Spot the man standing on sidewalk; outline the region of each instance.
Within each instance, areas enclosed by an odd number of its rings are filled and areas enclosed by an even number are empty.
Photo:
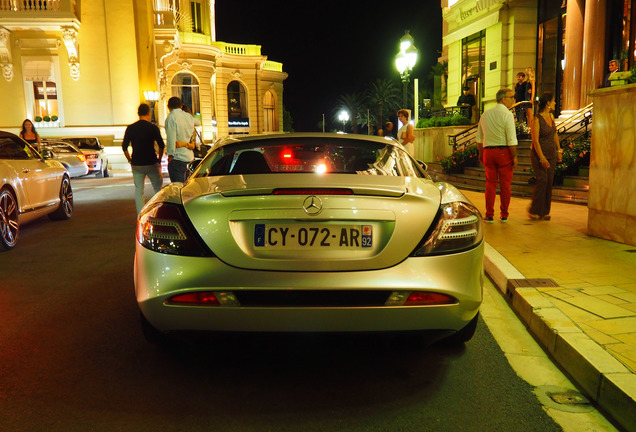
[[[486,180],[486,190],[485,195],[486,207],[485,222],[494,224],[494,206],[497,186],[499,182],[500,190],[500,221],[506,223],[509,215],[508,211],[511,195],[511,186],[513,174],[513,169],[518,165],[517,154],[517,139],[514,118],[510,110],[515,100],[515,94],[512,89],[502,88],[496,94],[497,105],[483,113],[479,123],[476,138],[479,150],[479,161],[485,166]]]
[[[171,97],[168,101],[168,108],[170,112],[165,121],[165,126],[167,141],[166,153],[168,156],[168,171],[171,182],[184,182],[186,178],[186,174],[187,164],[194,159],[194,154],[191,148],[178,146],[177,142],[189,144],[191,136],[194,130],[194,121],[192,116],[182,110],[182,103],[180,97]]]
[[[163,183],[160,162],[163,155],[165,145],[159,129],[155,124],[151,123],[151,110],[149,105],[142,103],[138,108],[139,121],[129,125],[126,129],[122,144],[122,148],[125,156],[131,166],[135,188],[135,202],[138,215],[144,204],[144,195],[145,177],[147,176],[150,180],[155,193],[161,190]],[[129,145],[132,145],[133,151],[131,156],[128,150]],[[158,155],[155,150],[155,141],[159,149]]]

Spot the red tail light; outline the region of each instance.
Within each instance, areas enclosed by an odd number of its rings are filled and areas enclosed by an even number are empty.
[[[213,292],[196,292],[188,293],[177,295],[168,299],[165,303],[169,305],[199,306],[218,306],[221,304]]]
[[[411,292],[404,304],[405,306],[418,305],[435,305],[452,304],[457,302],[455,298],[444,294],[428,292],[421,292],[415,291]]]
[[[83,154],[78,154],[77,157],[81,162],[85,162],[86,160],[86,156]]]

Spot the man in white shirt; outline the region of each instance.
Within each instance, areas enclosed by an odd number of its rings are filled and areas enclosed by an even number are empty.
[[[479,149],[479,160],[485,166],[486,180],[486,190],[485,195],[486,207],[485,222],[494,224],[494,204],[498,182],[500,187],[500,221],[506,223],[509,215],[508,211],[511,195],[511,185],[513,174],[513,169],[518,165],[517,152],[517,139],[514,118],[510,110],[515,101],[515,94],[512,89],[502,88],[496,94],[497,105],[482,114],[478,127],[476,138]]]
[[[165,121],[166,139],[166,153],[168,156],[168,171],[171,182],[184,182],[186,178],[186,174],[187,164],[194,159],[194,154],[191,148],[186,147],[189,145],[191,136],[194,130],[194,122],[193,117],[181,109],[182,105],[181,99],[177,97],[171,97],[168,101],[168,108],[170,112]],[[181,146],[177,143],[186,143],[186,146]]]

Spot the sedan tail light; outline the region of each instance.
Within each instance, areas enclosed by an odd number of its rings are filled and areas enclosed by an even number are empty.
[[[83,154],[77,154],[77,157],[81,162],[85,162],[86,160],[86,156]]]
[[[190,256],[214,256],[199,237],[189,221],[184,215],[184,211],[182,207],[174,204],[160,203],[144,210],[139,216],[137,226],[137,241],[146,248],[160,253]]]
[[[445,305],[458,303],[458,300],[451,296],[441,293],[421,291],[414,291],[410,292],[394,291],[389,297],[385,305],[388,306],[422,306]]]

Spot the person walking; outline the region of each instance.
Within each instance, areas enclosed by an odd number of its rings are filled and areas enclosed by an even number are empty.
[[[556,164],[562,160],[562,152],[559,141],[554,118],[552,113],[556,104],[553,93],[546,91],[539,97],[538,113],[535,117],[532,129],[531,163],[536,180],[531,204],[529,208],[529,218],[536,220],[550,220],[550,213],[553,181]]]
[[[31,120],[29,119],[25,119],[22,124],[22,128],[19,135],[20,137],[29,143],[37,146],[38,150],[41,144],[40,137],[35,128]]]
[[[397,113],[398,118],[402,125],[398,131],[397,137],[398,141],[402,144],[408,153],[412,156],[414,156],[414,144],[415,138],[413,130],[413,125],[409,121],[409,111],[405,109],[400,109]]]
[[[138,215],[145,203],[144,196],[145,178],[148,177],[150,181],[155,193],[159,192],[162,188],[163,182],[161,171],[161,160],[164,151],[165,145],[159,129],[155,124],[151,123],[151,110],[149,104],[141,103],[138,108],[138,112],[139,120],[126,128],[122,145],[122,149],[126,158],[131,165],[135,190],[135,204]],[[127,149],[132,145],[132,157]],[[155,143],[157,143],[158,154],[155,149]]]
[[[165,126],[167,140],[166,147],[166,153],[168,156],[168,171],[171,182],[184,182],[186,179],[187,164],[194,159],[193,148],[189,146],[194,128],[194,120],[192,116],[182,110],[182,100],[178,97],[171,97],[168,101],[169,114],[166,119]],[[180,143],[185,143],[182,147]]]
[[[497,106],[484,111],[478,124],[476,139],[479,150],[479,161],[485,166],[486,180],[486,188],[485,197],[486,207],[485,222],[494,224],[494,206],[497,186],[499,182],[500,190],[500,219],[502,223],[507,222],[509,215],[509,207],[511,195],[511,185],[514,168],[518,165],[517,152],[517,140],[513,113],[509,112],[515,100],[514,90],[507,88],[502,88],[496,94]]]

